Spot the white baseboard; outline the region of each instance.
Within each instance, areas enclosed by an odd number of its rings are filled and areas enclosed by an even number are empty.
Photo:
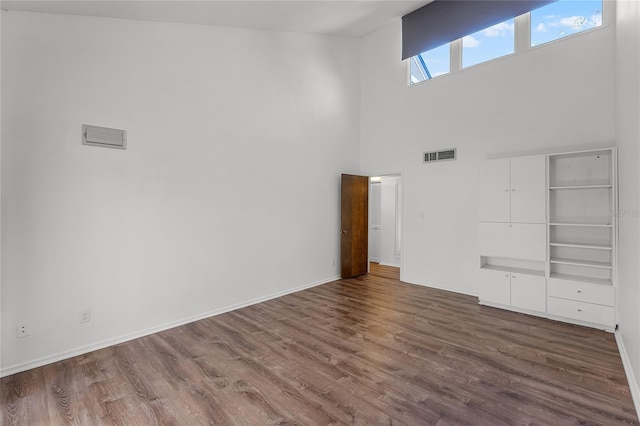
[[[218,309],[205,313],[175,321],[133,333],[84,346],[11,366],[4,368],[0,370],[0,377],[4,377],[80,355],[156,333],[200,320],[270,300],[340,279],[339,275],[315,282],[306,284],[298,287],[259,298]]]
[[[633,368],[622,338],[618,330],[614,333],[624,369],[631,393],[632,399],[634,403],[638,417],[640,418],[640,388],[639,383],[634,373]]]
[[[397,263],[379,262],[380,265],[385,266],[398,267],[399,269],[401,265],[398,263]]]

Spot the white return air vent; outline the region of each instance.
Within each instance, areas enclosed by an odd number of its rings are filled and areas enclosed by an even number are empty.
[[[83,144],[86,145],[122,149],[126,149],[126,131],[116,129],[87,125],[82,125]]]
[[[439,150],[441,151],[423,152],[423,162],[426,163],[441,161],[448,161],[456,159],[456,154],[457,148],[451,148],[453,149]]]

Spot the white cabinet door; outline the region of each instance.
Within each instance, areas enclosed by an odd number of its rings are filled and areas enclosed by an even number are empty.
[[[481,256],[508,258],[538,261],[542,262],[546,260],[546,228],[544,224],[480,223],[479,230],[479,247]]]
[[[510,209],[509,205],[510,201],[509,178],[509,159],[497,159],[483,162],[480,167],[479,215],[480,221],[493,222],[510,222]]]
[[[479,289],[478,293],[480,301],[494,303],[508,306],[510,303],[510,274],[507,272],[485,269],[481,269],[480,274]]]
[[[511,216],[510,218],[512,222],[528,223],[545,223],[546,219],[546,159],[544,155],[538,155],[534,156],[520,157],[511,158],[510,171]]]
[[[511,305],[515,307],[540,312],[546,312],[545,277],[511,273]]]
[[[479,247],[481,256],[496,257],[510,257],[512,241],[511,243],[511,225],[507,223],[501,223],[481,222],[479,226]]]
[[[508,249],[510,254],[504,257],[510,257],[518,259],[523,259],[544,262],[546,259],[546,225],[542,224],[527,224],[518,223],[514,224],[509,224],[510,237]]]

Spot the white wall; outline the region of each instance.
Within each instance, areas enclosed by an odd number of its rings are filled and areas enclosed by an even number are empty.
[[[616,138],[619,148],[619,172],[622,177],[619,190],[620,226],[619,250],[620,254],[620,278],[619,295],[620,333],[626,353],[621,355],[629,362],[624,366],[635,374],[635,383],[631,383],[637,409],[640,410],[640,325],[640,271],[639,267],[640,251],[640,175],[638,171],[640,159],[640,5],[637,1],[617,1],[616,44],[617,74],[616,131]]]
[[[404,236],[402,277],[406,281],[471,294],[477,294],[478,248],[477,234],[478,190],[478,166],[480,161],[490,157],[575,149],[597,145],[614,145],[615,32],[613,27],[607,27],[436,79],[407,88],[407,64],[401,61],[401,22],[397,21],[364,39],[361,56],[362,82],[362,141],[361,154],[363,171],[396,170],[403,172],[404,200]],[[458,160],[449,162],[422,164],[423,151],[458,147]]]
[[[18,370],[265,297],[335,278],[339,270],[332,263],[339,250],[339,173],[359,173],[359,45],[357,40],[295,34],[96,18],[2,12],[2,374]],[[81,125],[85,123],[128,130],[127,151],[81,146]],[[15,330],[17,323],[29,324],[31,336],[17,340]],[[92,322],[79,325],[79,314],[85,309],[92,309]]]

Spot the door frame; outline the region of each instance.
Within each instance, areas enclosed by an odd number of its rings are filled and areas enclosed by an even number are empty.
[[[406,204],[406,196],[405,173],[402,171],[385,171],[387,172],[375,173],[362,173],[369,177],[369,191],[371,191],[371,184],[370,178],[379,176],[382,177],[399,177],[401,185],[401,213],[400,217],[401,221],[401,229],[400,236],[401,240],[400,249],[400,279],[403,280],[404,263],[405,255],[405,239],[406,219],[407,215],[405,206]],[[370,202],[368,208],[369,220],[371,216],[371,203]],[[368,258],[368,271],[370,271],[370,261]],[[371,233],[369,233],[369,240],[371,237]],[[366,242],[369,244],[370,241]]]

